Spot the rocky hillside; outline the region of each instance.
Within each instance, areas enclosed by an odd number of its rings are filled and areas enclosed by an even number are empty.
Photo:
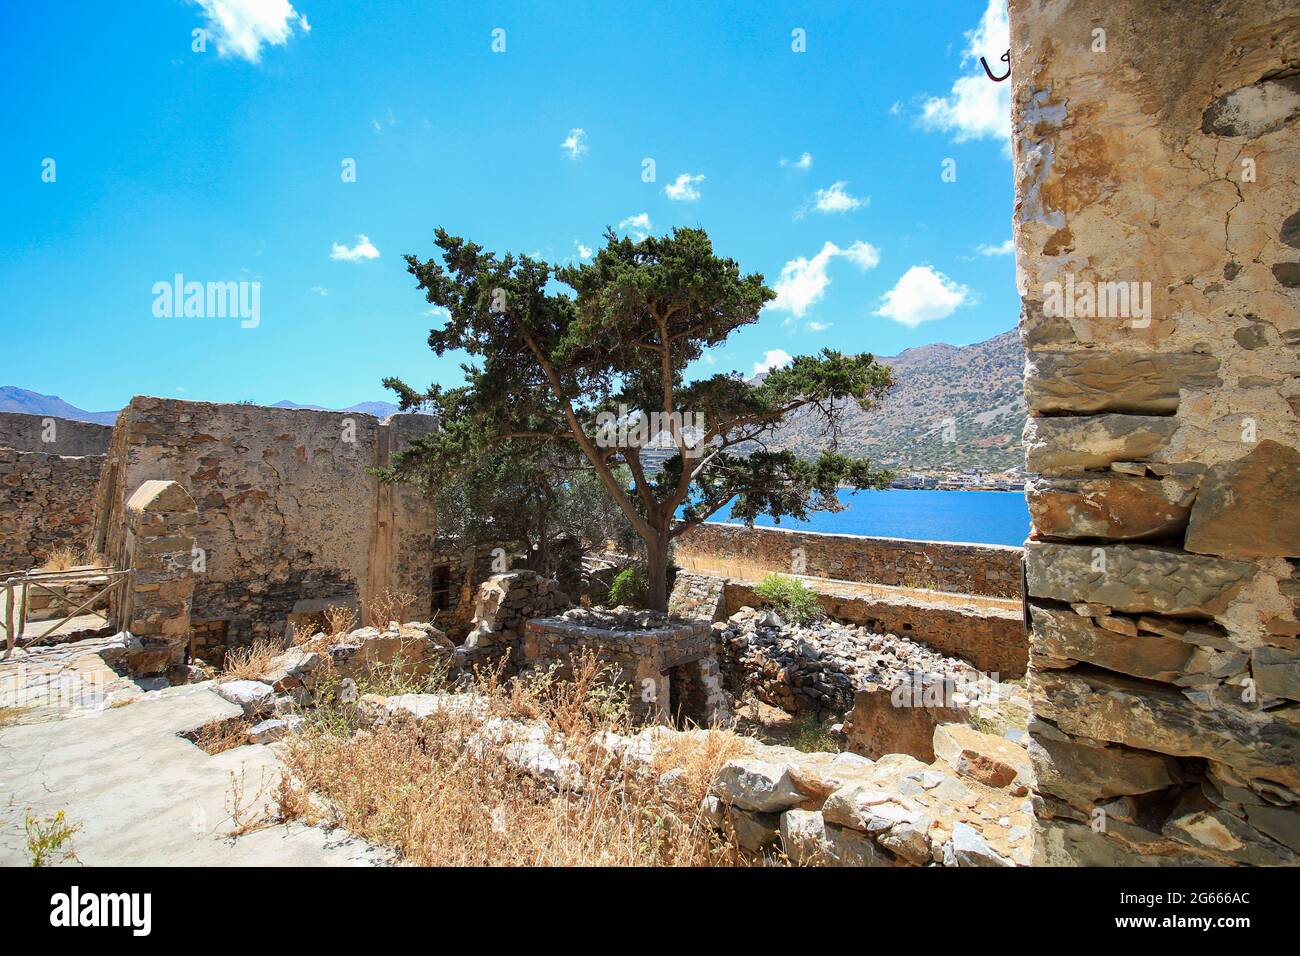
[[[839,437],[839,450],[903,472],[928,469],[960,470],[977,467],[996,471],[1024,463],[1021,438],[1026,412],[1022,389],[1024,355],[1015,329],[982,342],[960,347],[939,343],[908,349],[894,357],[880,357],[879,361],[894,368],[896,384],[885,401],[865,414],[852,407]],[[830,439],[816,413],[804,412],[792,416],[769,447],[790,448],[811,457],[827,446]]]

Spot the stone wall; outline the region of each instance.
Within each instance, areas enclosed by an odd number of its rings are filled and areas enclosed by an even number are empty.
[[[310,614],[333,602],[357,607],[364,619],[367,601],[388,586],[416,595],[412,616],[427,617],[430,600],[429,562],[433,528],[429,510],[409,486],[383,487],[368,473],[411,436],[434,425],[428,416],[394,416],[384,425],[370,415],[137,397],[120,413],[97,495],[92,543],[111,555],[121,553],[126,530],[125,503],[135,489],[148,480],[174,480],[191,495],[197,508],[193,624],[208,645],[239,645],[259,636],[279,640],[291,616]]]
[[[1019,598],[1021,589],[1021,549],[1013,547],[866,537],[705,522],[684,534],[676,541],[674,558],[679,566],[687,570],[757,580],[771,573],[800,574],[848,581],[937,590],[956,593]]]
[[[55,417],[11,412],[0,412],[0,447],[55,455],[79,457],[106,454],[113,429],[109,426]]]
[[[57,549],[84,550],[90,530],[95,490],[105,456],[77,457],[0,447],[0,573],[24,570],[39,566]]]
[[[1300,387],[1296,361],[1300,338],[1300,75],[1300,15],[1287,0],[1216,0],[1179,4],[1132,0],[1010,0],[1017,243],[1029,418],[1025,432],[1034,538],[1025,549],[1033,628],[1029,681],[1036,715],[1031,729],[1040,801],[1040,863],[1294,863],[1300,848],[1300,626],[1296,614],[1300,549]]]

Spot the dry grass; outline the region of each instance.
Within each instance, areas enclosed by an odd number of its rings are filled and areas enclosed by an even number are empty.
[[[743,865],[749,860],[705,820],[699,806],[716,771],[743,746],[731,731],[716,730],[681,736],[648,768],[620,761],[594,742],[603,731],[634,733],[637,729],[628,716],[626,689],[612,682],[612,675],[590,655],[574,662],[563,681],[552,671],[504,682],[499,671],[479,675],[475,690],[486,698],[490,713],[546,721],[551,749],[581,772],[582,787],[556,790],[507,762],[501,744],[466,747],[481,722],[464,714],[441,713],[420,721],[398,717],[359,732],[345,719],[330,719],[328,707],[288,744],[287,762],[294,779],[280,783],[280,817],[339,825],[372,842],[394,848],[404,860],[418,865],[643,866]],[[659,786],[662,771],[683,768],[671,786]],[[306,794],[319,795],[319,810]]]
[[[326,623],[327,633],[332,636],[340,636],[348,633],[355,627],[357,613],[354,609],[344,606],[331,606],[323,612]]]
[[[223,667],[217,679],[223,681],[240,679],[249,680],[258,680],[263,673],[267,671],[272,660],[281,654],[283,650],[274,642],[265,638],[256,640],[248,645],[231,649],[226,653]]]
[[[390,622],[404,623],[408,620],[407,613],[416,600],[415,595],[391,588],[385,588],[367,603],[368,619],[372,625],[382,629]]]
[[[86,564],[85,554],[80,550],[69,547],[60,547],[51,551],[40,568],[43,571],[64,571]]]
[[[249,719],[241,716],[212,721],[192,731],[179,734],[210,755],[215,755],[245,745],[248,741],[248,731],[254,723]]]

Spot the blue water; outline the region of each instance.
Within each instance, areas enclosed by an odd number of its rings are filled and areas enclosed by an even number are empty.
[[[846,509],[837,513],[815,512],[805,521],[783,518],[778,526],[784,529],[883,537],[1021,546],[1028,535],[1029,517],[1024,494],[1016,492],[887,489],[883,491],[843,491],[839,496]],[[716,522],[730,521],[729,505],[709,519]],[[757,526],[774,526],[776,522],[763,516],[756,521]]]

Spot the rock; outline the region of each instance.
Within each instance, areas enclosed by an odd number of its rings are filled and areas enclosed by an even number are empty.
[[[325,656],[319,653],[306,651],[298,647],[288,649],[273,659],[259,676],[260,681],[271,685],[278,691],[284,691],[299,687],[310,687],[314,682],[315,672],[324,664]]]
[[[1033,784],[1033,771],[1027,751],[999,737],[984,733],[964,724],[944,724],[936,728],[933,741],[936,758],[945,762],[960,774],[996,789],[1008,789],[1015,795],[1024,795]]]
[[[1251,673],[1260,696],[1285,698],[1289,700],[1300,701],[1300,654],[1277,647],[1262,646],[1252,649],[1250,656]]]
[[[713,792],[729,805],[750,811],[777,812],[791,808],[806,799],[793,782],[787,765],[769,763],[750,758],[740,758],[728,761],[722,768],[713,784]]]
[[[1270,439],[1261,441],[1245,456],[1237,460],[1212,466],[1202,480],[1190,515],[1185,542],[1186,549],[1197,553],[1239,558],[1286,556],[1300,557],[1300,451]]]
[[[992,850],[977,830],[964,822],[958,822],[953,826],[952,841],[953,852],[957,866],[976,867],[1008,867],[1014,865],[1012,861],[1001,856]]]
[[[1046,474],[1105,468],[1115,461],[1134,461],[1152,457],[1166,446],[1178,427],[1174,417],[1104,414],[1083,417],[1047,418],[1030,417],[1026,423],[1023,436],[1026,453],[1026,467],[1031,472]]]
[[[1221,361],[1212,355],[1195,353],[1082,350],[1070,352],[1027,352],[1026,401],[1031,410],[1042,414],[1116,412],[1139,414],[1172,415],[1179,406],[1180,388],[1212,389],[1222,384],[1217,372]]]
[[[831,847],[825,836],[825,824],[821,813],[816,811],[788,810],[780,815],[780,835],[783,851],[793,865],[826,865]]]
[[[384,715],[404,714],[419,719],[424,719],[438,714],[461,715],[474,718],[485,718],[488,712],[488,700],[478,694],[466,693],[431,693],[427,694],[407,694],[387,696],[368,694],[363,696],[359,703],[360,710],[373,717],[380,717]]]
[[[1158,614],[1213,616],[1223,612],[1236,594],[1254,577],[1258,569],[1250,563],[1198,556],[1162,549],[1124,545],[1097,546],[1057,544],[1030,540],[1024,549],[1030,596],[1067,602],[1090,601],[1124,612],[1154,612]]]
[[[845,867],[873,867],[894,865],[888,854],[879,849],[873,840],[856,830],[827,823],[825,827],[825,838],[830,847],[828,854],[834,865]]]
[[[933,761],[932,741],[935,727],[942,723],[958,722],[966,720],[967,710],[945,703],[952,700],[952,687],[948,682],[932,680],[923,685],[909,675],[906,682],[893,689],[878,685],[869,686],[855,694],[852,710],[845,721],[846,746],[853,752],[874,758],[891,753],[905,753],[925,762]]]
[[[1201,129],[1204,133],[1217,136],[1255,138],[1280,129],[1300,113],[1300,77],[1290,76],[1285,78],[1264,80],[1232,91],[1217,98],[1207,107],[1203,115]]]
[[[1154,681],[1172,682],[1184,674],[1196,648],[1181,640],[1146,634],[1130,637],[1120,635],[1111,629],[1099,629],[1087,618],[1056,608],[1031,603],[1031,645],[1040,667],[1060,667],[1076,661],[1091,663],[1107,669]]]
[[[732,807],[731,812],[731,824],[735,832],[737,843],[744,849],[756,852],[775,842],[779,838],[780,820],[777,814],[748,811]]]
[[[504,759],[512,766],[560,790],[580,790],[582,786],[582,773],[576,762],[558,756],[547,744],[535,739],[525,739],[504,744],[501,752]]]
[[[1096,802],[1119,796],[1161,791],[1181,781],[1182,776],[1174,759],[1160,754],[1073,738],[1038,720],[1031,728],[1029,751],[1039,789],[1088,812]]]
[[[273,742],[289,735],[301,722],[301,718],[292,717],[288,718],[275,718],[262,721],[251,727],[248,732],[249,740],[255,744],[265,744]]]
[[[1200,709],[1181,693],[1114,675],[1075,671],[1040,671],[1032,686],[1035,713],[1074,737],[1088,737],[1180,757],[1201,757],[1224,763],[1248,777],[1259,776],[1300,790],[1300,717],[1286,709],[1263,712],[1243,703],[1234,687],[1206,695],[1210,706]]]
[[[901,802],[904,798],[897,794],[867,783],[855,783],[844,786],[828,797],[822,808],[823,819],[827,822],[871,833],[878,833],[888,830],[897,824],[914,821],[919,816],[915,810]]]
[[[920,866],[924,865],[931,859],[932,851],[931,841],[928,835],[932,822],[929,816],[923,815],[913,820],[903,821],[877,837],[877,843],[913,865]]]
[[[271,713],[274,709],[275,691],[270,685],[261,682],[248,680],[235,680],[216,685],[216,692],[224,699],[241,707],[245,716],[250,717]]]
[[[1026,498],[1037,535],[1049,538],[1104,538],[1114,540],[1138,540],[1146,538],[1166,538],[1181,533],[1187,524],[1193,492],[1172,479],[1163,481],[1131,477],[1108,476],[1092,478],[1037,478],[1026,483]]]

